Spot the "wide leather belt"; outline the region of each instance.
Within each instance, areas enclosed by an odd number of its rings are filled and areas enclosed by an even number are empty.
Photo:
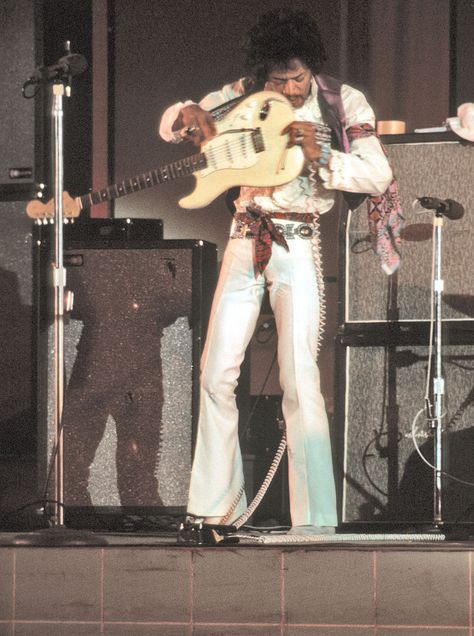
[[[273,242],[289,252],[289,246],[284,233],[288,232],[288,238],[296,238],[302,235],[309,239],[312,234],[311,224],[314,217],[310,214],[290,212],[286,213],[268,213],[256,207],[248,206],[246,213],[236,213],[231,232],[231,237],[238,238],[250,238],[254,239],[253,259],[255,276],[257,277],[263,273],[272,256],[272,246]],[[301,225],[306,227],[297,229],[297,233],[294,232],[296,226]],[[277,227],[274,222],[277,218],[280,222]],[[290,229],[285,229],[289,220]]]

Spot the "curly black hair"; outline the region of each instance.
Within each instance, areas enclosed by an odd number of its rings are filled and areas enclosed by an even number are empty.
[[[320,72],[322,64],[327,58],[316,21],[307,12],[281,8],[262,14],[255,26],[250,30],[245,48],[246,54],[245,70],[258,82],[264,82],[273,68],[287,68],[290,60],[297,57],[303,62],[316,74]]]

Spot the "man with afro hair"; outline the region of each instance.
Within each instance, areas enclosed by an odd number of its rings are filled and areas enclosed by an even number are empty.
[[[324,292],[318,223],[320,215],[332,209],[336,189],[358,197],[383,195],[392,180],[392,172],[377,137],[373,134],[374,114],[362,93],[320,72],[326,57],[316,21],[307,13],[286,8],[265,13],[249,33],[246,50],[246,76],[204,97],[198,104],[187,100],[167,108],[160,122],[160,136],[171,143],[189,139],[198,145],[217,134],[212,110],[230,100],[265,89],[285,96],[293,109],[294,119],[282,132],[287,135],[289,147],[300,145],[305,163],[301,174],[287,184],[270,187],[242,187],[234,203],[235,212],[213,302],[207,338],[202,360],[200,416],[188,501],[188,514],[210,524],[232,524],[246,509],[242,461],[238,438],[238,414],[234,395],[241,363],[257,323],[264,291],[268,290],[277,328],[282,408],[287,434],[291,534],[330,534],[338,525],[328,417],[321,391],[317,359],[324,306]]]

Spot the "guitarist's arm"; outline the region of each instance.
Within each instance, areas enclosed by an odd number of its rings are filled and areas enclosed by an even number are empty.
[[[180,117],[180,113],[183,108],[194,103],[188,99],[186,102],[179,102],[167,108],[163,114],[159,123],[157,131],[158,135],[164,140],[171,143],[179,143],[183,141],[183,137],[179,133],[181,121]]]
[[[196,104],[192,104],[183,107],[179,112],[178,116],[171,129],[181,135],[184,140],[191,141],[197,146],[200,146],[203,141],[212,137],[216,134],[215,122],[211,114]]]
[[[167,142],[178,143],[184,140],[190,140],[199,145],[203,139],[215,134],[214,121],[212,116],[209,112],[230,101],[245,94],[252,85],[248,78],[243,78],[233,83],[225,85],[221,90],[209,93],[197,104],[189,100],[172,105],[162,115],[158,130],[159,135]],[[184,131],[188,128],[199,128],[203,130],[195,132],[191,137],[186,135]]]

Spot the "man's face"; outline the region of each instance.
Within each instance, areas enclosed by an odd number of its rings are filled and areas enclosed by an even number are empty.
[[[312,75],[310,70],[299,58],[295,58],[290,61],[286,67],[275,67],[269,73],[265,88],[268,90],[272,90],[282,94],[288,98],[293,108],[301,108],[309,95],[311,87],[311,79]]]

